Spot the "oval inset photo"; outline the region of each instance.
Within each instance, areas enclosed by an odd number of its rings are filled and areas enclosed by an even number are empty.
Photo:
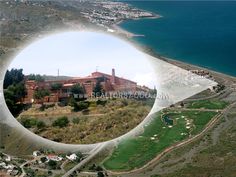
[[[58,142],[72,144],[88,144],[106,141],[121,136],[137,126],[149,113],[154,103],[156,94],[156,84],[155,75],[152,67],[145,55],[127,42],[113,36],[107,34],[92,32],[81,31],[79,32],[65,32],[50,35],[34,42],[20,52],[11,63],[5,75],[4,86],[4,95],[7,106],[12,114],[23,126],[36,134],[48,139]]]

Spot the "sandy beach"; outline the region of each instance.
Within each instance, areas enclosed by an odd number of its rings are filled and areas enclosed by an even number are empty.
[[[141,34],[135,34],[123,29],[124,28],[122,28],[118,25],[124,21],[121,21],[117,23],[113,25],[112,24],[112,28],[116,34],[121,35],[123,35],[129,38],[140,36],[143,37],[145,36]]]

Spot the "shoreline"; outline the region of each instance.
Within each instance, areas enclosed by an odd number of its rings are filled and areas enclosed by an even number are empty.
[[[189,70],[203,70],[207,71],[212,74],[215,75],[217,75],[217,77],[227,77],[227,79],[233,79],[235,82],[236,84],[236,76],[234,76],[217,71],[207,68],[203,66],[200,66],[185,62],[172,58],[166,57],[161,55],[154,51],[151,47],[146,48],[138,47],[144,50],[141,50],[152,56],[167,62],[171,64],[173,64],[184,69]],[[138,45],[140,44],[136,44],[134,45]]]
[[[138,37],[145,37],[145,35],[140,34],[136,34],[128,31],[119,26],[119,24],[123,22],[123,21],[120,22],[116,24],[114,24],[113,23],[112,28],[117,35],[124,35],[129,38]]]
[[[121,20],[110,26],[116,31],[113,32],[119,36],[125,37],[125,39],[126,39],[130,42],[137,48],[146,53],[154,57],[158,58],[162,60],[180,67],[187,70],[193,69],[204,70],[215,75],[219,75],[222,77],[226,77],[230,79],[236,80],[236,76],[235,76],[218,71],[210,69],[204,66],[201,66],[193,64],[186,62],[181,61],[174,58],[171,58],[163,56],[159,54],[150,46],[141,46],[139,42],[132,40],[130,40],[134,37],[145,37],[145,35],[143,34],[136,34],[124,29],[120,26],[121,23],[128,20],[132,20],[151,19],[155,19],[162,18],[163,16],[147,10],[138,8],[138,9],[148,12],[153,15],[149,17],[145,17],[133,18]],[[133,5],[130,6],[132,6],[135,8],[137,8]]]
[[[142,19],[155,19],[162,18],[162,16],[157,14],[153,14],[153,16],[147,17],[132,18],[130,19],[121,20],[110,26],[114,32],[115,33],[119,35],[122,34],[120,35],[124,35],[129,38],[136,37],[145,37],[145,35],[143,34],[136,34],[124,29],[120,26],[119,25],[123,22],[129,20],[134,20],[134,21]]]
[[[214,80],[219,84],[223,84],[229,86],[233,84],[236,84],[236,77],[234,76],[229,75],[221,72],[209,69],[201,66],[195,65],[171,58],[165,57],[161,55],[154,51],[153,50],[152,48],[148,47],[146,48],[140,47],[138,43],[130,41],[132,42],[132,43],[144,52],[148,54],[149,55],[164,61],[179,67],[186,70],[190,71],[191,70],[203,70],[209,72],[211,76],[212,75]]]
[[[194,69],[203,70],[207,71],[215,76],[216,75],[217,77],[221,77],[229,79],[233,79],[236,83],[236,76],[231,75],[217,71],[207,68],[203,66],[200,66],[185,62],[172,58],[170,58],[163,56],[159,54],[151,47],[142,47],[138,42],[130,40],[134,37],[145,37],[145,35],[141,34],[136,34],[124,29],[120,26],[118,25],[125,21],[126,20],[122,20],[112,25],[112,27],[115,31],[113,32],[116,33],[118,35],[120,35],[125,36],[127,40],[133,44],[134,44],[134,46],[146,53],[152,56],[167,62],[171,64],[173,64],[182,68],[188,70]],[[153,17],[147,17],[147,20],[148,19],[157,19],[163,17],[159,15],[157,15]],[[126,19],[129,20],[138,20],[143,19],[143,18],[139,18],[135,19]],[[146,18],[145,16],[144,18],[145,20]]]

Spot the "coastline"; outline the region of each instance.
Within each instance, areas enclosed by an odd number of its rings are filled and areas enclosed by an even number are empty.
[[[215,74],[220,75],[223,77],[231,78],[236,79],[236,76],[229,73],[223,73],[225,72],[215,70],[204,65],[201,65],[189,63],[189,61],[183,61],[173,58],[171,58],[163,56],[157,52],[156,52],[152,46],[146,46],[140,45],[140,43],[138,41],[134,40],[131,39],[134,37],[145,37],[145,34],[136,34],[132,32],[127,29],[122,28],[120,24],[125,21],[131,21],[143,19],[155,19],[164,17],[160,15],[155,12],[152,12],[152,11],[137,7],[133,4],[129,4],[127,1],[126,3],[133,7],[143,11],[147,12],[153,15],[150,17],[146,17],[132,18],[124,19],[115,23],[116,24],[112,25],[116,31],[113,32],[122,37],[130,42],[136,47],[146,53],[154,57],[156,57],[170,63],[181,67],[181,68],[189,70],[194,68],[195,69],[204,70]]]
[[[147,54],[164,61],[179,67],[186,70],[203,70],[210,73],[210,75],[212,75],[215,81],[219,84],[228,85],[226,86],[236,85],[236,77],[230,75],[206,68],[201,66],[195,65],[178,60],[171,58],[165,57],[161,55],[154,51],[153,50],[152,48],[148,47],[146,48],[140,47],[138,43],[130,41],[134,44],[134,45]]]
[[[203,66],[194,65],[190,63],[188,63],[172,58],[165,57],[161,55],[154,51],[155,50],[151,47],[141,47],[137,42],[130,40],[134,37],[145,37],[145,35],[141,34],[136,34],[124,29],[120,26],[119,25],[126,20],[122,20],[112,25],[112,29],[114,29],[114,33],[120,36],[120,35],[124,37],[136,47],[146,53],[152,56],[162,60],[180,67],[187,70],[203,70],[208,72],[215,76],[215,77],[220,78],[234,80],[232,81],[236,82],[236,77],[228,74],[222,73],[218,71],[212,70]],[[149,18],[154,19],[161,18],[162,16],[154,14],[156,15],[152,17],[137,18],[133,19],[126,19],[129,20],[137,20]]]
[[[128,38],[139,37],[145,37],[145,35],[140,34],[136,34],[125,30],[118,25],[117,24],[113,24],[115,25],[112,25],[112,29],[114,30],[116,34],[120,35],[124,35]]]
[[[124,29],[119,26],[119,24],[123,22],[123,20],[121,21],[117,22],[119,23],[113,24],[111,27],[113,31],[114,29],[114,33],[116,33],[118,35],[124,35],[128,38],[133,38],[131,37],[140,36],[136,34],[135,34]]]
[[[136,37],[145,37],[145,35],[143,34],[136,34],[124,29],[123,28],[119,26],[122,22],[129,20],[133,20],[148,19],[155,19],[162,18],[162,16],[157,14],[153,14],[152,12],[153,16],[147,17],[132,18],[123,20],[121,20],[112,25],[111,26],[112,30],[114,30],[114,34],[115,33],[119,35],[124,35],[129,38]]]

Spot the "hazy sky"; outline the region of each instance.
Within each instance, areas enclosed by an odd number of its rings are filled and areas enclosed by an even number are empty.
[[[113,36],[105,34],[92,32],[65,32],[52,35],[49,36],[34,42],[19,53],[11,64],[9,68],[23,68],[24,74],[29,74],[33,73],[38,74],[57,75],[57,70],[60,69],[60,75],[79,77],[87,76],[98,69],[98,71],[111,74],[111,69],[115,68],[117,76],[127,78],[137,82],[140,85],[144,85],[152,87],[156,84],[154,78],[153,69],[145,55],[141,52],[125,41]]]

